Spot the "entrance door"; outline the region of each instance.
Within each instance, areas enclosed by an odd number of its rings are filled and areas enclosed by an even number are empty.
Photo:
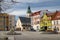
[[[47,30],[47,26],[44,27],[45,31]]]

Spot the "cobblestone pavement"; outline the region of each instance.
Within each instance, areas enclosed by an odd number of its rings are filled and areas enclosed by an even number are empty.
[[[21,35],[8,35],[8,37],[13,37],[14,39],[15,40],[60,40],[60,34],[40,34],[40,32],[18,32],[23,34]],[[12,38],[12,40],[13,40],[13,39]]]

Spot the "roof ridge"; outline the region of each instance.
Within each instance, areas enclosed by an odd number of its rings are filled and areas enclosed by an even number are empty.
[[[52,21],[54,18],[54,16],[55,18],[57,13],[55,12],[53,16],[52,14]]]

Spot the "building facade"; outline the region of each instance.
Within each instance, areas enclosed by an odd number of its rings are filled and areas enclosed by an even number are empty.
[[[9,24],[10,30],[13,26],[14,28],[16,23],[15,16],[16,15],[9,15]]]
[[[45,11],[42,17],[41,16],[40,26],[40,30],[44,31],[51,30],[52,30],[52,23],[49,15],[48,17],[46,12]]]
[[[25,31],[29,31],[31,27],[31,21],[30,23],[31,19],[30,18],[24,17],[19,17],[16,24],[16,30]]]
[[[6,31],[11,29],[10,26],[11,23],[12,25],[12,26],[16,24],[14,24],[15,16],[14,18],[10,15],[6,13],[0,13],[0,30],[5,30]],[[14,19],[11,19],[11,22],[10,20],[9,16],[10,17]]]
[[[0,13],[0,30],[8,30],[9,28],[8,29],[9,25],[9,19],[8,21],[9,17],[8,19],[8,14],[4,13]]]
[[[20,18],[18,18],[15,29],[21,31],[23,30],[22,24]]]
[[[40,23],[40,25],[42,25],[42,26],[47,26],[48,27],[47,30],[51,29],[52,31],[54,31],[54,29],[56,29],[56,31],[60,32],[60,11],[57,11],[53,13],[48,13],[45,16],[43,15],[42,19],[44,19],[43,21],[44,21],[42,24]],[[46,21],[47,23],[46,25],[43,25],[44,23]],[[46,18],[44,19],[44,18]],[[45,19],[47,19],[45,20]],[[46,20],[47,20],[47,21]],[[48,21],[49,20],[49,21]],[[42,22],[42,21],[41,21]]]
[[[52,26],[54,31],[54,28],[58,29],[56,30],[60,32],[60,11],[56,11],[52,17]]]
[[[31,26],[32,26],[34,30],[39,31],[40,27],[40,11],[38,11],[31,14]]]

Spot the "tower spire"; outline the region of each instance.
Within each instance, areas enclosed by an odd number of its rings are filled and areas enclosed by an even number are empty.
[[[28,12],[30,15],[31,11],[30,6],[28,6],[27,14]]]
[[[28,6],[27,13],[27,17],[30,18],[31,12],[32,14],[30,7],[31,6]]]

